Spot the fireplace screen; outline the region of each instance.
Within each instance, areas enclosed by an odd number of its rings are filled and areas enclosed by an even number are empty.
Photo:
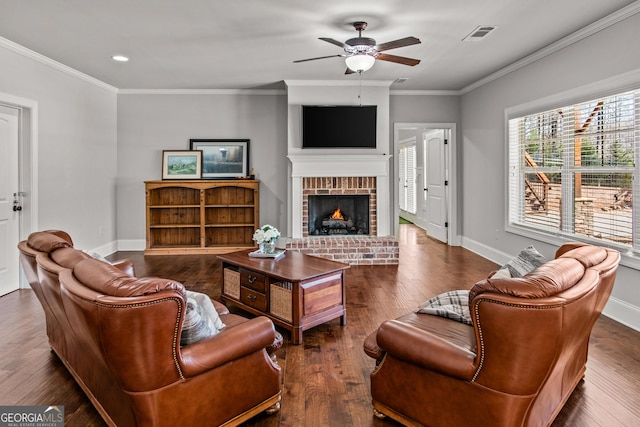
[[[369,195],[310,195],[308,198],[308,235],[347,235],[351,234],[360,235],[369,235]]]

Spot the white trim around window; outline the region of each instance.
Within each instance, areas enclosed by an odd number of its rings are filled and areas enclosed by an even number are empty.
[[[506,189],[505,227],[506,231],[556,245],[573,239],[615,248],[623,254],[622,264],[640,271],[640,69],[632,72],[514,107],[505,109]]]

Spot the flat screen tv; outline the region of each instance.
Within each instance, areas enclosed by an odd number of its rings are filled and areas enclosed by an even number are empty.
[[[377,106],[302,106],[302,148],[376,148],[376,130]]]

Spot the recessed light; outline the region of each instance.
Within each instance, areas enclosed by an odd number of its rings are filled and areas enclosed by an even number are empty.
[[[112,56],[112,58],[113,60],[121,62],[125,62],[129,61],[129,58],[125,56],[121,55],[116,55]]]

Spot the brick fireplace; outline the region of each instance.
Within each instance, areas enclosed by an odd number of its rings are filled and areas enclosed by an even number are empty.
[[[397,264],[399,259],[398,244],[393,234],[392,217],[393,209],[390,188],[390,167],[389,142],[390,128],[389,117],[390,81],[348,80],[328,81],[286,80],[288,109],[287,156],[290,162],[287,207],[287,248],[309,254],[352,264]],[[377,109],[376,132],[376,148],[305,148],[303,142],[303,109],[304,105],[375,105]],[[345,194],[363,192],[370,196],[369,227],[368,234],[350,234],[308,235],[308,200],[309,192],[329,193],[333,191]],[[356,213],[355,222],[362,218]]]
[[[368,231],[368,235],[377,235],[376,204],[376,177],[305,177],[302,181],[302,219],[303,237],[308,237],[310,228],[309,217],[309,196],[339,196],[341,197],[350,195],[361,196],[368,196]],[[341,201],[337,200],[337,208]]]
[[[397,241],[390,233],[390,213],[388,171],[388,157],[372,155],[367,156],[333,155],[295,156],[289,155],[292,165],[292,186],[289,218],[293,237],[286,241],[286,249],[356,265],[387,264],[397,264],[399,259],[399,249]],[[354,235],[309,235],[309,197],[317,195],[367,195],[369,199],[369,235],[358,234]]]

